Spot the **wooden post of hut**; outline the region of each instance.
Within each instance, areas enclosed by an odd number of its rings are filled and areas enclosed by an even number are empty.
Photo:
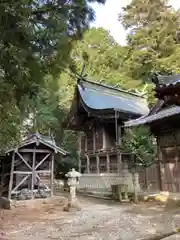
[[[54,155],[59,152],[63,157],[68,153],[59,147],[55,143],[52,139],[43,136],[39,134],[32,134],[27,138],[17,147],[8,151],[7,154],[11,155],[12,159],[11,164],[11,171],[10,176],[8,198],[11,199],[12,195],[16,195],[20,194],[22,189],[28,189],[30,194],[25,199],[33,199],[37,194],[39,187],[43,187],[45,192],[49,192],[52,197],[53,195],[54,168]],[[50,179],[50,184],[44,183],[42,177],[44,175],[48,175]]]

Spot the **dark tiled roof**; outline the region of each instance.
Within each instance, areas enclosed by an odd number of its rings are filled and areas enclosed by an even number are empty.
[[[164,100],[158,100],[156,104],[149,114],[145,115],[142,117],[135,120],[132,120],[125,122],[125,126],[128,127],[141,125],[146,124],[160,120],[166,118],[180,114],[180,106],[170,106],[167,108],[162,108],[164,104]],[[180,75],[161,76],[157,76],[159,85],[156,86],[156,91],[158,91],[162,89],[170,89],[171,92],[171,87],[176,88],[176,86],[179,86],[180,82]]]
[[[125,122],[125,127],[131,127],[135,126],[142,125],[157,121],[163,119],[180,114],[180,107],[175,106],[177,107],[172,106],[174,107],[167,108],[160,111],[156,113],[151,115],[147,115],[142,117],[135,120],[132,120]]]
[[[165,76],[161,75],[163,76],[159,75],[158,77],[159,83],[160,85],[164,85],[168,86],[172,84],[173,85],[178,84],[176,83],[180,83],[180,74],[176,75]]]
[[[120,112],[124,112],[132,114],[142,116],[140,115],[148,114],[149,110],[148,105],[146,99],[141,96],[137,94],[107,86],[89,81],[83,81],[81,80],[78,84],[78,90],[82,101],[89,109],[96,110],[116,110]]]

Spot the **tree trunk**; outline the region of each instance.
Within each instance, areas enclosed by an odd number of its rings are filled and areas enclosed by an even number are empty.
[[[134,194],[134,199],[133,199],[135,203],[138,203],[138,196],[136,188],[136,174],[135,176],[136,172],[135,170],[132,170],[132,179]]]

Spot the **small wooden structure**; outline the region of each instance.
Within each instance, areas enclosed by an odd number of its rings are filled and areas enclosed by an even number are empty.
[[[41,134],[35,133],[37,134],[32,134],[27,137],[24,141],[22,141],[20,145],[15,148],[9,150],[5,153],[11,158],[11,168],[9,182],[9,187],[8,198],[11,199],[13,195],[17,195],[22,189],[29,189],[31,194],[30,198],[32,199],[35,198],[35,194],[39,188],[44,187],[45,191],[49,191],[51,196],[53,195],[54,163],[54,154],[60,153],[63,157],[68,153],[56,145],[54,139],[40,135]],[[45,175],[50,176],[50,189],[47,184],[43,183],[42,178]]]
[[[172,76],[159,76],[158,79],[159,80],[156,84],[155,92],[157,99],[155,106],[151,109],[150,113],[138,119],[125,122],[125,127],[130,127],[144,125],[148,125],[156,138],[156,140],[158,147],[158,160],[150,169],[154,168],[156,173],[153,177],[156,181],[161,191],[180,192],[180,134],[180,120],[179,91],[179,86],[178,81],[180,81],[180,75]],[[171,85],[166,85],[168,81]],[[161,82],[161,86],[157,84]],[[163,85],[163,78],[165,81]]]
[[[146,100],[140,95],[102,84],[97,82],[93,82],[83,78],[78,80],[76,86],[71,108],[66,123],[66,128],[77,131],[79,139],[79,146],[78,150],[79,154],[79,172],[83,173],[80,182],[80,188],[84,188],[91,189],[91,191],[101,190],[106,192],[107,188],[111,190],[111,185],[118,178],[121,183],[126,174],[123,168],[126,164],[130,155],[123,151],[122,141],[124,120],[135,119],[149,112]]]

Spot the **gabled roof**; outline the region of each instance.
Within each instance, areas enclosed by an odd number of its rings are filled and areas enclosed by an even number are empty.
[[[132,120],[125,122],[125,127],[130,127],[142,125],[148,124],[156,121],[164,119],[170,117],[180,114],[180,107],[174,106],[172,107],[171,107],[163,109],[160,111],[156,113],[151,115],[147,115],[137,119],[133,120]]]
[[[157,121],[159,121],[166,118],[175,116],[176,115],[180,114],[180,107],[175,105],[166,106],[164,100],[158,100],[155,105],[148,114],[134,120],[127,121],[124,123],[125,127],[131,127],[135,126],[144,125]]]
[[[57,146],[54,139],[48,136],[44,136],[39,134],[40,133],[33,133],[35,134],[31,134],[24,139],[19,145],[14,148],[13,148],[5,152],[8,153],[18,150],[18,149],[34,143],[36,143],[36,145],[40,145],[38,144],[40,143],[48,147],[49,148],[53,149],[56,153],[59,153],[65,156],[66,154],[67,156],[68,152]]]
[[[165,99],[165,97],[170,96],[174,96],[176,100],[177,95],[176,97],[177,94],[179,99],[180,87],[180,75],[171,75],[169,76],[157,76],[155,91],[155,96],[159,99]],[[173,100],[174,102],[176,101],[174,100]]]
[[[146,99],[140,95],[109,86],[83,79],[84,80],[80,80],[77,84],[77,88],[80,98],[80,100],[83,106],[87,111],[92,111],[90,110],[100,111],[105,110],[122,112],[131,114],[132,115],[140,116],[146,114],[148,114],[149,110]]]
[[[165,76],[167,75],[161,75],[157,76],[158,80],[158,83],[161,85],[165,85],[167,86],[171,84],[175,85],[175,84],[180,82],[180,74],[176,74],[178,75],[171,75]]]
[[[180,114],[180,106],[174,105],[170,105],[166,107],[164,107],[165,103],[164,97],[163,96],[167,94],[174,95],[176,94],[176,90],[178,90],[180,85],[180,75],[160,76],[160,75],[156,77],[156,86],[155,91],[157,92],[161,92],[162,96],[159,95],[161,94],[156,94],[156,95],[159,99],[156,104],[150,112],[149,114],[145,115],[142,117],[135,120],[132,120],[125,122],[125,126],[128,127],[136,126],[150,123],[174,116]]]

